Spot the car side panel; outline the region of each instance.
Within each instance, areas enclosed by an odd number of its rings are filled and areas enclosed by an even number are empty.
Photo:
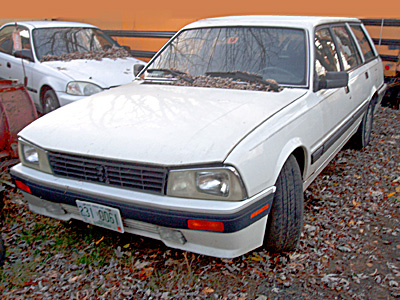
[[[293,151],[298,147],[302,147],[306,153],[306,162],[310,159],[311,148],[315,140],[322,140],[324,135],[324,130],[322,124],[322,117],[321,108],[318,104],[318,99],[308,92],[306,95],[297,100],[263,123],[248,136],[238,145],[233,150],[226,159],[224,163],[235,166],[241,175],[247,190],[249,196],[253,195],[269,187],[274,185],[281,169],[286,160]],[[306,173],[310,172],[306,169]]]

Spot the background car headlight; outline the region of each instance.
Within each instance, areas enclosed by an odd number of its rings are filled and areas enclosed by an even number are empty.
[[[21,163],[26,166],[48,173],[52,173],[50,165],[48,160],[46,151],[38,147],[31,144],[31,143],[27,142],[20,138],[18,142],[18,146],[19,156]]]
[[[196,169],[174,170],[170,171],[168,179],[167,194],[169,196],[188,198],[215,200],[240,201],[246,198],[244,186],[240,179],[239,175],[233,167],[220,167],[218,168]]]
[[[74,82],[69,82],[65,91],[69,94],[83,96],[89,96],[93,94],[101,92],[103,89],[100,87],[94,84],[88,82],[72,81]]]

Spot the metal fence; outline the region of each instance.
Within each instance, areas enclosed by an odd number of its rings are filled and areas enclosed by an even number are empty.
[[[104,30],[107,34],[114,37],[142,38],[146,38],[169,39],[177,32],[173,31],[145,31],[123,30]],[[365,26],[377,26],[382,27],[386,26],[395,27],[400,27],[400,19],[361,19]],[[395,46],[400,48],[400,39],[383,39],[379,37],[373,37],[374,45]],[[155,55],[156,51],[131,50],[131,54],[136,57],[145,58],[151,58]],[[398,57],[393,55],[381,55],[383,61],[391,61],[396,62],[398,59]]]
[[[140,38],[155,38],[168,39],[172,37],[176,32],[172,31],[145,31],[123,30],[104,30],[107,34],[113,37],[117,37]],[[131,55],[135,57],[144,58],[152,58],[156,53],[155,51],[133,50],[131,50]]]
[[[372,26],[381,27],[381,33],[383,28],[384,27],[399,27],[400,29],[400,20],[398,19],[361,19],[361,20],[365,26]],[[400,49],[400,39],[386,39],[379,37],[373,37],[373,40],[376,46],[389,46],[394,47],[398,49]],[[399,56],[391,55],[386,55],[382,54],[380,55],[382,59],[382,60],[386,61],[397,62],[399,58],[397,57]]]

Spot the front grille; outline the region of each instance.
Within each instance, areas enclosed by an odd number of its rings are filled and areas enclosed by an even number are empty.
[[[142,191],[164,194],[167,177],[167,169],[162,167],[157,167],[118,161],[100,159],[96,158],[50,152],[48,154],[50,165],[54,174],[58,176],[74,179],[99,183],[119,187],[127,188]]]

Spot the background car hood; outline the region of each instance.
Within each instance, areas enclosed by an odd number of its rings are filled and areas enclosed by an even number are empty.
[[[210,162],[222,162],[237,143],[267,118],[307,92],[303,89],[286,89],[278,93],[207,88],[166,86],[142,84],[134,83],[97,94],[61,108],[44,116],[27,127],[20,133],[21,137],[45,149],[77,154],[162,165],[180,165]]]
[[[146,64],[138,59],[127,57],[129,58],[122,58],[114,59],[104,58],[101,60],[88,60],[80,59],[68,61],[53,61],[43,62],[41,63],[56,70],[70,77],[71,80],[80,81],[91,82],[96,84],[103,88],[107,88],[129,83],[134,80],[133,69],[134,64]]]

